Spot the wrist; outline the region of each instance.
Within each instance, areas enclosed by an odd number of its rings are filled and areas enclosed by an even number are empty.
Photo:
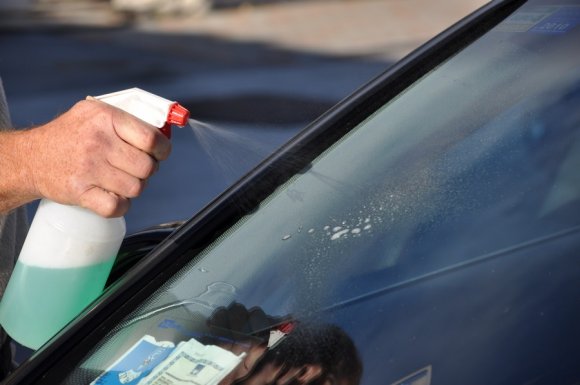
[[[36,154],[33,149],[33,142],[34,130],[12,130],[0,132],[0,212],[7,212],[17,207],[39,198],[40,195],[35,186],[32,162]]]

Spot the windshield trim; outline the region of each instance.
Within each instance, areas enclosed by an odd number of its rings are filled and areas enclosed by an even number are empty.
[[[153,250],[136,266],[126,274],[52,340],[21,366],[6,380],[5,384],[58,384],[79,362],[90,349],[107,334],[110,330],[171,277],[192,260],[192,250],[197,255],[241,218],[253,212],[266,197],[295,174],[304,170],[312,160],[355,127],[368,116],[437,66],[481,36],[508,16],[525,2],[524,0],[495,0],[466,17],[414,51],[399,62],[340,102],[312,123],[267,159],[247,174],[179,228]]]

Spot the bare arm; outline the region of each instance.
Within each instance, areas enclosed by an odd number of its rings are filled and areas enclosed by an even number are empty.
[[[38,198],[40,197],[34,192],[32,178],[29,174],[25,158],[30,156],[28,136],[28,132],[22,131],[4,131],[0,133],[0,213],[5,213],[19,206]]]
[[[137,197],[142,192],[147,180],[157,170],[158,162],[167,158],[171,150],[171,143],[157,129],[114,107],[95,100],[86,100],[78,103],[65,113],[47,124],[30,130],[0,132],[0,212],[5,212],[35,199],[47,198],[60,203],[86,207],[105,217],[121,216],[128,210],[131,198]]]

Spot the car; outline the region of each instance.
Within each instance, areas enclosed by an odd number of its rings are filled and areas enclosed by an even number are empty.
[[[372,384],[411,385],[440,384],[576,384],[580,382],[580,283],[580,0],[505,0],[493,1],[451,27],[326,112],[188,221],[140,232],[127,238],[108,286],[103,295],[7,378],[4,384],[235,384]]]
[[[112,0],[112,5],[115,10],[120,11],[135,16],[150,15],[148,16],[159,14],[163,15],[174,14],[181,15],[185,14],[194,15],[199,15],[207,12],[213,8],[225,8],[238,7],[247,4],[257,4],[273,2],[277,0],[184,0],[174,1],[169,3],[156,0]]]

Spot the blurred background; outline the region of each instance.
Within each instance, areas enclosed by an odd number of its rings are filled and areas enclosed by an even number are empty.
[[[135,201],[126,217],[129,233],[161,223],[188,219],[227,187],[318,116],[417,47],[486,2],[480,0],[113,0],[0,0],[0,70],[15,127],[27,127],[42,124],[70,108],[77,100],[134,87],[138,87],[183,104],[197,121],[194,128],[173,129],[173,155],[151,180],[145,193]]]

